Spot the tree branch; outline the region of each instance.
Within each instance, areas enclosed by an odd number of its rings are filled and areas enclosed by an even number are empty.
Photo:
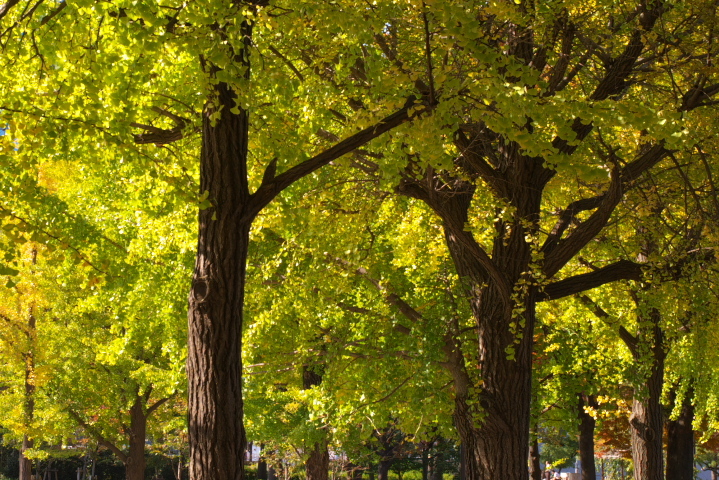
[[[272,178],[273,179],[262,183],[256,191],[251,195],[249,205],[245,213],[246,217],[253,218],[281,192],[298,180],[310,174],[334,160],[358,148],[416,116],[418,112],[410,113],[411,110],[416,108],[415,97],[410,97],[402,108],[373,125],[349,137],[330,148]]]
[[[644,150],[637,158],[622,168],[620,173],[614,172],[609,187],[605,193],[593,199],[589,199],[584,206],[591,206],[592,201],[598,202],[597,209],[586,221],[581,224],[564,240],[560,240],[551,234],[545,243],[551,252],[545,256],[544,273],[549,279],[555,274],[592,239],[604,228],[612,213],[622,197],[624,190],[631,187],[631,183],[673,151],[664,148],[664,142],[660,141]]]
[[[364,278],[376,288],[379,292],[383,294],[385,302],[391,306],[395,307],[402,315],[413,322],[425,321],[424,317],[416,310],[398,295],[392,292],[389,292],[387,288],[382,285],[379,280],[373,278],[365,268],[361,267],[354,270],[356,274]],[[334,257],[334,262],[339,264],[346,268],[352,268],[352,265],[347,261],[343,259]],[[356,311],[356,313],[367,313],[363,311]],[[347,308],[346,303],[342,308]],[[355,311],[356,307],[350,307]],[[401,327],[405,329],[406,327]]]
[[[633,32],[622,53],[616,58],[607,63],[607,69],[605,74],[589,97],[590,101],[600,101],[622,93],[629,84],[629,77],[634,71],[635,64],[645,47],[641,37],[653,29],[656,22],[665,11],[664,2],[656,1],[651,4],[651,9],[645,2],[638,8],[640,24]],[[578,147],[578,143],[587,137],[594,127],[591,123],[585,125],[580,118],[575,118],[571,127],[577,137],[572,145],[565,139],[557,137],[553,140],[552,144],[561,154],[572,154]]]
[[[159,400],[149,407],[146,412],[146,418],[148,417],[156,410],[170,399],[172,397],[166,397]]]
[[[0,20],[5,17],[12,7],[19,3],[19,0],[8,0],[4,5],[0,6]]]
[[[612,264],[594,271],[573,276],[547,285],[542,292],[538,294],[537,301],[544,301],[553,300],[569,296],[607,284],[615,281],[624,280],[636,280],[638,281],[642,279],[642,271],[645,266],[628,260],[621,260]]]
[[[606,224],[615,208],[622,197],[622,184],[621,175],[615,171],[612,176],[613,177],[607,190],[603,195],[598,207],[587,220],[578,226],[566,239],[559,241],[551,253],[545,257],[543,272],[549,279],[555,274],[591,240],[597,235]]]
[[[583,211],[594,210],[600,205],[604,197],[604,194],[585,199],[581,199],[571,203],[568,207],[560,212],[558,220],[542,246],[541,251],[546,255],[552,252],[557,245],[565,231],[574,220],[577,214]]]
[[[67,409],[68,413],[73,417],[78,424],[94,437],[97,439],[98,443],[104,446],[113,452],[121,462],[126,463],[129,457],[120,449],[115,445],[109,441],[96,429],[85,421],[78,413],[71,409]]]
[[[48,23],[53,18],[60,13],[66,8],[67,4],[66,0],[62,0],[58,5],[57,8],[41,19],[40,25],[44,25]]]
[[[580,295],[575,297],[582,303],[589,308],[592,313],[598,318],[613,328],[615,322],[611,322],[611,316],[595,302],[585,295]],[[639,340],[628,331],[624,326],[620,325],[618,328],[618,333],[620,337],[629,349],[634,357],[637,357],[638,353],[638,346]]]

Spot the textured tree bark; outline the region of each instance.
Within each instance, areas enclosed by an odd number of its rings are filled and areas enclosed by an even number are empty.
[[[538,439],[535,436],[532,441],[530,447],[529,461],[530,471],[530,476],[531,480],[542,480],[542,474],[540,460],[540,456]]]
[[[207,106],[203,119],[203,142],[200,171],[200,190],[207,193],[210,207],[200,211],[198,249],[194,275],[189,300],[189,347],[188,351],[190,474],[191,480],[242,480],[244,476],[242,463],[246,442],[243,421],[243,407],[241,373],[241,338],[246,264],[251,219],[245,216],[249,196],[246,166],[248,139],[248,114],[242,110],[236,115],[229,110],[235,107],[234,95],[226,84],[220,83],[216,88],[218,97],[215,101],[222,109],[215,125],[210,118],[218,107]]]
[[[21,449],[19,453],[19,480],[31,480],[32,476],[32,461],[24,456],[24,452],[33,447],[33,441],[29,439],[27,435],[24,435],[22,444]]]
[[[692,403],[692,395],[688,393],[683,400],[681,413],[677,419],[667,421],[667,428],[666,480],[692,480],[694,476],[694,434],[692,423],[694,416],[694,409]]]
[[[145,448],[147,420],[143,407],[143,402],[142,398],[138,396],[130,410],[130,418],[129,449],[125,460],[126,480],[144,480],[146,467]]]
[[[582,480],[596,480],[596,472],[594,450],[594,435],[596,424],[595,419],[585,411],[584,407],[587,406],[597,408],[597,403],[593,396],[579,393],[578,399],[579,437],[579,450],[582,473]]]
[[[663,465],[663,446],[662,442],[663,426],[663,413],[660,401],[664,378],[664,366],[663,333],[659,325],[660,313],[655,309],[650,312],[651,329],[647,332],[652,346],[650,356],[652,364],[649,376],[644,387],[635,390],[632,413],[630,420],[632,452],[635,480],[662,480],[664,472]]]
[[[525,480],[529,477],[526,463],[529,453],[529,439],[533,336],[535,320],[536,288],[530,287],[511,301],[498,285],[486,276],[475,255],[467,250],[468,240],[462,239],[459,225],[466,225],[468,203],[466,198],[460,216],[454,219],[445,214],[445,236],[458,273],[465,281],[478,331],[478,372],[481,376],[482,386],[479,395],[480,413],[468,406],[469,395],[472,372],[462,371],[461,359],[448,354],[455,380],[455,421],[461,441],[465,448],[466,478],[470,480],[501,478],[508,480]],[[543,179],[549,177],[542,167],[531,159],[517,159],[518,169],[513,203],[517,206],[517,214],[510,220],[497,222],[496,227],[499,234],[493,245],[492,262],[509,285],[516,285],[530,269],[531,255],[530,244],[524,239],[535,229],[534,222],[538,217]],[[460,200],[455,189],[455,199]]]
[[[477,328],[477,369],[471,371],[467,368],[457,328],[448,333],[445,346],[446,366],[453,378],[455,397],[454,419],[461,443],[466,479],[471,480],[499,478],[506,480],[528,480],[528,469],[530,412],[533,338],[537,289],[531,283],[528,274],[532,257],[531,244],[526,240],[536,233],[543,187],[553,174],[543,167],[541,160],[515,155],[507,163],[512,172],[503,188],[516,209],[511,218],[498,220],[495,224],[496,233],[490,258],[465,229],[475,185],[457,178],[439,177],[429,170],[423,180],[413,184],[406,182],[400,186],[400,192],[425,201],[443,220],[445,239],[458,274],[462,279]]]
[[[329,454],[326,442],[317,442],[315,445],[305,464],[306,470],[307,480],[325,480],[329,478]]]
[[[200,211],[198,249],[189,302],[188,320],[189,328],[187,371],[188,375],[188,406],[191,480],[240,480],[244,479],[243,462],[246,440],[243,422],[241,342],[245,279],[250,227],[255,216],[283,190],[298,180],[409,120],[411,109],[416,108],[413,96],[399,110],[309,159],[277,175],[275,161],[270,162],[265,171],[260,185],[254,193],[249,192],[247,169],[249,123],[248,112],[235,102],[236,97],[227,84],[220,82],[214,86],[213,98],[206,105],[203,113],[202,148],[200,163],[200,191],[210,203],[209,208]],[[245,67],[245,76],[249,79],[252,30],[250,22],[245,20],[240,26],[244,43],[242,50],[234,53],[236,61]],[[217,67],[203,62],[203,67],[211,74],[218,72]],[[258,5],[262,2],[251,2],[247,5]]]

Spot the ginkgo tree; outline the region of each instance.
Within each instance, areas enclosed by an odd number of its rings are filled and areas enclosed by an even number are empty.
[[[32,387],[35,400],[54,406],[50,413],[34,414],[36,426],[30,432],[30,439],[51,442],[79,428],[115,453],[126,467],[128,478],[143,479],[148,426],[156,432],[163,429],[148,423],[149,416],[163,414],[167,422],[179,412],[159,408],[175,403],[173,397],[185,393],[184,364],[186,356],[185,303],[181,297],[190,276],[195,236],[186,219],[195,209],[184,198],[183,186],[192,180],[178,165],[160,165],[148,172],[127,160],[141,158],[137,151],[129,151],[119,163],[97,151],[94,164],[84,166],[74,154],[38,156],[33,148],[33,139],[13,130],[13,134],[3,138],[0,176],[5,192],[1,204],[4,238],[21,247],[6,250],[6,290],[35,303],[34,296],[21,292],[23,278],[29,275],[42,307],[32,309],[46,374],[42,389],[35,382]],[[32,266],[12,257],[34,245]],[[5,307],[13,303],[8,296],[1,304]],[[179,187],[171,184],[176,174]],[[36,455],[46,454],[38,446]]]
[[[21,152],[80,159],[87,165],[131,160],[138,171],[167,167],[163,180],[172,185],[187,185],[201,210],[197,258],[190,296],[188,368],[192,479],[241,479],[245,438],[242,420],[241,347],[246,265],[252,223],[274,198],[300,180],[391,131],[389,145],[373,144],[356,162],[366,167],[369,157],[382,166],[386,183],[432,209],[443,229],[435,237],[444,241],[463,289],[464,308],[472,315],[459,316],[434,353],[453,381],[455,421],[469,478],[526,479],[536,302],[565,296],[618,279],[636,279],[641,268],[625,259],[594,271],[570,271],[569,262],[600,234],[623,197],[647,171],[704,139],[719,86],[714,68],[714,2],[671,3],[659,0],[575,2],[349,2],[316,3],[246,2],[39,2],[10,0],[0,8],[3,73],[1,109]],[[199,162],[199,189],[191,184]]]
[[[426,328],[406,328],[407,323],[424,315],[445,316],[449,325],[453,306],[445,302],[452,275],[446,262],[431,262],[445,246],[422,233],[431,217],[421,204],[362,186],[377,183],[376,170],[360,180],[335,182],[335,172],[324,172],[310,189],[294,189],[292,202],[282,202],[266,211],[256,224],[256,235],[261,239],[251,251],[248,283],[253,294],[249,300],[245,358],[251,363],[246,372],[248,421],[253,440],[292,444],[307,457],[307,476],[319,477],[313,472],[313,442],[329,441],[333,449],[345,452],[353,463],[364,462],[364,445],[389,423],[415,441],[440,435],[451,436],[450,393],[436,352],[446,326],[441,322],[422,322]],[[406,300],[422,305],[421,312],[412,308]],[[403,242],[412,249],[394,248],[396,242]],[[385,476],[391,458],[383,462]],[[323,227],[331,221],[334,228],[330,231]],[[398,218],[396,207],[404,212]]]
[[[256,214],[289,185],[421,113],[408,91],[417,93],[408,78],[405,90],[381,75],[388,61],[373,45],[373,35],[381,33],[388,19],[402,13],[402,6],[390,3],[367,10],[353,2],[326,4],[274,4],[262,2],[217,2],[213,4],[70,2],[31,5],[10,0],[1,9],[5,65],[24,65],[4,82],[2,111],[16,131],[26,133],[20,148],[36,148],[37,154],[81,156],[90,162],[95,150],[112,148],[118,160],[134,144],[147,145],[145,164],[171,162],[178,155],[168,143],[179,141],[196,146],[190,157],[199,158],[200,230],[196,272],[190,297],[189,390],[191,464],[192,478],[242,478],[243,434],[240,349],[245,264],[250,226]],[[326,142],[317,130],[330,131],[346,140]],[[201,132],[201,152],[198,147],[196,132]]]
[[[528,475],[523,460],[528,455],[533,345],[536,303],[573,294],[617,280],[637,278],[641,267],[623,258],[596,270],[565,268],[604,229],[621,200],[642,175],[678,151],[689,152],[703,136],[719,85],[712,62],[716,51],[710,42],[715,6],[699,2],[678,5],[659,1],[546,4],[529,2],[484,4],[429,3],[426,7],[426,62],[420,63],[416,50],[394,54],[398,68],[414,73],[430,71],[435,79],[434,95],[441,99],[434,115],[396,136],[396,152],[406,154],[406,168],[399,173],[399,193],[424,201],[441,220],[448,249],[462,281],[473,318],[462,326],[476,330],[476,339],[447,338],[448,369],[454,378],[455,418],[470,478],[497,477],[523,479]],[[407,38],[420,28],[407,19],[398,19],[390,37]]]

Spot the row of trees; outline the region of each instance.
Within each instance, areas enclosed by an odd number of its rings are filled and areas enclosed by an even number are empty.
[[[178,416],[187,408],[191,479],[242,479],[247,427],[255,439],[284,438],[307,457],[308,478],[326,477],[329,444],[350,452],[353,439],[375,436],[390,423],[421,442],[438,436],[460,441],[466,478],[526,479],[530,455],[534,479],[539,473],[536,443],[548,417],[571,403],[580,421],[580,445],[588,476],[596,420],[628,413],[636,480],[663,477],[663,420],[671,410],[666,476],[688,475],[695,428],[710,434],[716,426],[715,353],[717,299],[715,255],[719,206],[715,177],[717,71],[714,65],[716,6],[714,1],[433,1],[377,2],[171,1],[7,1],[0,9],[3,72],[0,110],[7,124],[0,154],[5,288],[0,305],[6,376],[3,422],[29,450],[41,439],[56,443],[78,426],[125,462],[128,479],[142,478],[149,417],[163,416],[153,436],[171,441],[182,429]],[[189,285],[189,330],[183,325]],[[199,207],[198,234],[191,218]]]

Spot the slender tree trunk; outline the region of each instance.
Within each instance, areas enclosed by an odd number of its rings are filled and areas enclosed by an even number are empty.
[[[126,480],[144,480],[146,467],[145,448],[147,420],[143,408],[143,400],[138,396],[130,410],[130,419],[129,448],[125,461],[126,475]]]
[[[92,459],[92,466],[90,474],[90,480],[95,480],[95,474],[97,462],[98,447],[97,449],[97,446],[93,452]]]
[[[34,337],[36,326],[36,322],[31,306],[28,318],[28,332],[27,336],[28,344],[28,350],[23,354],[25,366],[24,379],[24,387],[25,392],[23,410],[23,421],[25,429],[29,429],[34,418],[35,394],[35,390],[34,373],[35,369],[34,344]],[[25,457],[25,452],[33,447],[33,441],[25,433],[19,455],[19,480],[31,480],[32,472],[32,461]],[[32,262],[35,266],[37,252],[33,250],[33,255]]]
[[[681,413],[676,420],[669,420],[667,423],[667,429],[666,480],[693,480],[694,476],[694,433],[692,425],[694,414],[694,409],[692,403],[692,396],[688,393],[683,400]]]
[[[182,480],[182,455],[180,454],[178,458],[178,463],[177,468],[175,471],[175,476],[176,480]]]
[[[584,407],[587,406],[596,408],[597,404],[593,396],[579,393],[578,399],[579,437],[579,452],[580,456],[582,480],[596,480],[596,471],[594,453],[594,435],[596,424],[594,417],[587,413]]]
[[[257,476],[258,480],[268,480],[268,468],[267,463],[263,455],[265,449],[264,444],[260,444],[260,452],[258,462],[257,472]]]
[[[429,462],[429,452],[433,443],[423,443],[422,450],[422,480],[428,480]]]
[[[328,444],[325,439],[314,444],[309,456],[305,463],[307,480],[327,480],[329,477],[329,459]],[[322,381],[322,375],[314,368],[305,366],[303,369],[303,389],[307,390],[315,386],[319,386]]]
[[[633,404],[632,414],[630,418],[632,453],[635,480],[662,480],[664,475],[662,438],[663,430],[663,413],[660,401],[664,378],[664,366],[663,333],[659,325],[660,313],[654,309],[650,314],[651,328],[648,335],[651,347],[651,368],[649,376],[643,388],[636,389]],[[636,357],[639,362],[641,357]]]
[[[539,444],[536,436],[535,435],[530,446],[529,462],[530,472],[530,476],[531,480],[542,480],[542,474],[540,460]]]

